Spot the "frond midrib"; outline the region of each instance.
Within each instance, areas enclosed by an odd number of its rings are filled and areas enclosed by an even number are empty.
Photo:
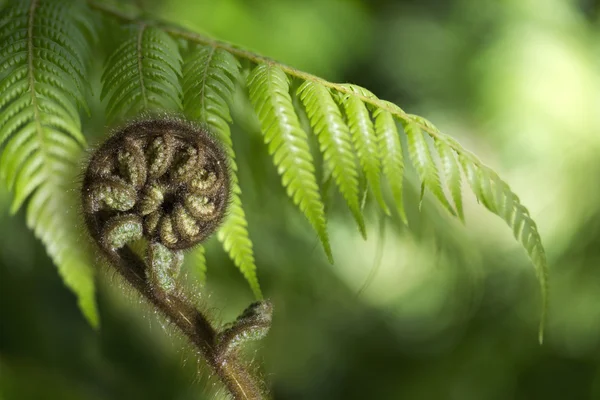
[[[148,104],[148,98],[147,100],[146,90],[144,82],[143,70],[142,59],[143,59],[142,54],[142,50],[143,36],[147,25],[143,23],[139,25],[139,30],[136,44],[137,62],[138,72],[140,84],[141,93],[143,101],[144,107],[147,108]]]

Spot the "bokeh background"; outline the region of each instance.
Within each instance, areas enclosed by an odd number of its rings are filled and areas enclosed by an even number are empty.
[[[171,1],[139,1],[151,14],[257,51],[330,80],[358,84],[414,113],[423,115],[475,153],[509,182],[538,223],[550,264],[550,311],[544,346],[537,344],[540,295],[534,272],[524,252],[502,221],[479,206],[465,185],[467,216],[465,225],[451,219],[428,196],[419,212],[418,185],[411,171],[407,177],[406,204],[410,228],[402,227],[397,217],[383,222],[378,213],[367,207],[369,241],[362,240],[339,195],[328,198],[329,227],[336,264],[329,265],[310,226],[285,195],[242,94],[236,100],[234,135],[243,192],[263,293],[275,303],[274,325],[269,336],[250,354],[272,385],[274,399],[600,399],[600,128],[599,116],[600,3],[593,0],[175,0]],[[22,213],[12,218],[6,212],[7,193],[0,193],[0,399],[206,399],[219,397],[218,387],[204,376],[181,339],[111,275],[101,272],[98,281],[101,328],[96,332],[86,323],[42,248],[25,226]],[[216,319],[231,320],[253,299],[245,281],[213,238],[207,245],[208,279],[202,299]],[[104,131],[102,119],[85,120],[91,143]]]

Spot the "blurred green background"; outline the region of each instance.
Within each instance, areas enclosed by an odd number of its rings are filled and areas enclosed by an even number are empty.
[[[600,399],[600,123],[599,118],[600,4],[593,0],[347,0],[180,0],[176,1],[139,1],[154,15],[249,48],[330,80],[356,83],[416,114],[424,115],[471,150],[508,181],[538,223],[551,267],[549,319],[544,346],[537,343],[537,325],[541,304],[538,286],[525,254],[502,221],[479,207],[466,187],[467,224],[452,220],[430,200],[418,210],[418,186],[409,175],[406,191],[409,229],[402,227],[397,217],[382,224],[379,214],[368,208],[369,241],[362,241],[340,197],[328,199],[329,227],[336,264],[329,265],[309,224],[286,196],[241,94],[235,108],[234,137],[245,204],[263,292],[275,303],[274,325],[268,338],[249,354],[272,385],[274,399]],[[23,213],[10,218],[6,211],[7,194],[1,193],[0,226],[0,399],[207,399],[221,396],[217,386],[205,377],[184,342],[106,270],[99,276],[100,331],[90,329],[39,243],[25,227]],[[231,320],[253,299],[245,281],[213,238],[208,244],[208,278],[203,301],[216,319]],[[103,130],[103,122],[93,118],[85,122],[92,144]]]

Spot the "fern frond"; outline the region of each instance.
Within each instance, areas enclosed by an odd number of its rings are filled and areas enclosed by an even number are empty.
[[[323,154],[326,169],[330,171],[340,191],[347,203],[362,235],[366,238],[366,231],[358,195],[358,174],[356,161],[352,146],[349,128],[344,122],[338,106],[334,101],[329,90],[320,84],[309,81],[305,81],[298,89],[298,94],[305,108],[312,127],[319,141],[320,149]]]
[[[536,224],[530,216],[528,211],[520,202],[519,198],[511,191],[509,186],[492,170],[482,164],[471,153],[459,153],[458,158],[469,183],[478,200],[489,210],[503,219],[513,230],[513,234],[526,250],[536,270],[536,274],[539,281],[544,305],[540,325],[540,341],[542,343],[548,298],[548,277],[546,256]]]
[[[11,212],[15,213],[28,198],[27,224],[42,241],[66,285],[77,294],[80,308],[93,326],[99,324],[95,302],[92,263],[86,248],[81,243],[75,219],[76,211],[69,195],[85,142],[81,129],[78,106],[86,107],[84,96],[87,85],[86,67],[90,57],[90,40],[95,34],[88,8],[75,1],[58,1],[32,0],[27,2],[13,1],[4,12],[0,20],[0,142],[1,149],[0,167],[2,182],[14,193]]]
[[[375,131],[379,146],[379,151],[382,161],[382,170],[390,186],[398,213],[403,222],[407,224],[403,201],[403,188],[404,164],[402,148],[395,120],[390,112],[377,108],[373,114],[375,121]]]
[[[237,168],[229,124],[231,120],[229,108],[239,76],[239,62],[227,51],[208,46],[197,46],[187,54],[183,68],[183,104],[186,115],[207,124],[219,137],[224,145],[229,156],[232,173],[232,190],[231,203],[229,207],[229,215],[217,233],[218,238],[223,244],[224,248],[247,280],[256,298],[261,299],[262,295],[258,281],[252,243],[249,237],[245,213],[242,207],[241,192],[237,175]]]
[[[279,67],[269,64],[260,64],[248,75],[248,85],[250,99],[259,118],[264,137],[279,173],[282,177],[282,182],[288,194],[300,208],[318,234],[328,258],[332,261],[332,256],[327,232],[324,205],[321,199],[316,181],[314,163],[310,152],[306,133],[301,127],[289,93],[289,78]]]
[[[103,88],[100,99],[108,98],[106,110],[107,120],[112,121],[129,116],[134,116],[143,111],[152,110],[158,110],[181,111],[181,58],[177,43],[165,32],[157,28],[141,23],[126,26],[123,33],[124,39],[112,54],[108,57],[102,77]]]
[[[419,116],[409,114],[405,114],[405,118],[414,124],[422,127],[429,134],[433,141],[450,149],[454,152],[463,171],[478,201],[485,206],[488,210],[502,218],[513,231],[515,237],[525,249],[535,269],[541,292],[543,306],[539,330],[539,341],[542,343],[548,302],[548,268],[545,251],[536,224],[530,215],[526,207],[522,205],[517,195],[513,193],[508,184],[501,179],[496,172],[486,166],[472,153],[463,148],[457,141],[439,131],[431,122]]]
[[[383,198],[381,187],[381,169],[378,146],[370,113],[366,106],[360,98],[353,94],[349,93],[340,93],[339,99],[345,110],[345,113],[352,136],[357,155],[366,177],[368,183],[372,190],[377,201],[385,213],[389,215],[389,210]]]
[[[425,189],[428,189],[452,215],[457,215],[446,197],[441,186],[440,180],[436,166],[427,143],[420,127],[411,121],[407,121],[404,126],[405,132],[407,136],[408,147],[408,151],[412,161],[416,168],[422,184],[421,191],[421,198],[423,197]]]

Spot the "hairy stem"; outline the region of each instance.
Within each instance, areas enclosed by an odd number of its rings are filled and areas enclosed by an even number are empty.
[[[225,214],[230,193],[229,174],[225,154],[207,131],[182,120],[167,118],[135,121],[119,130],[95,151],[90,160],[82,184],[82,202],[86,225],[92,238],[118,273],[186,336],[235,400],[260,400],[265,398],[264,386],[255,375],[251,373],[239,355],[241,349],[246,342],[264,337],[270,328],[272,308],[268,301],[251,304],[236,321],[219,332],[179,287],[178,280],[179,270],[183,261],[183,251],[201,243],[217,229]],[[144,238],[148,243],[144,260],[136,254],[127,244]]]
[[[178,328],[190,341],[197,349],[207,364],[224,384],[234,400],[259,400],[265,398],[263,386],[242,364],[235,355],[231,358],[217,342],[218,334],[207,318],[188,300],[181,295],[169,293],[156,286],[151,285],[147,278],[146,265],[144,261],[127,246],[120,249],[103,250],[110,263],[129,284],[141,294]],[[88,220],[88,224],[95,223]]]

